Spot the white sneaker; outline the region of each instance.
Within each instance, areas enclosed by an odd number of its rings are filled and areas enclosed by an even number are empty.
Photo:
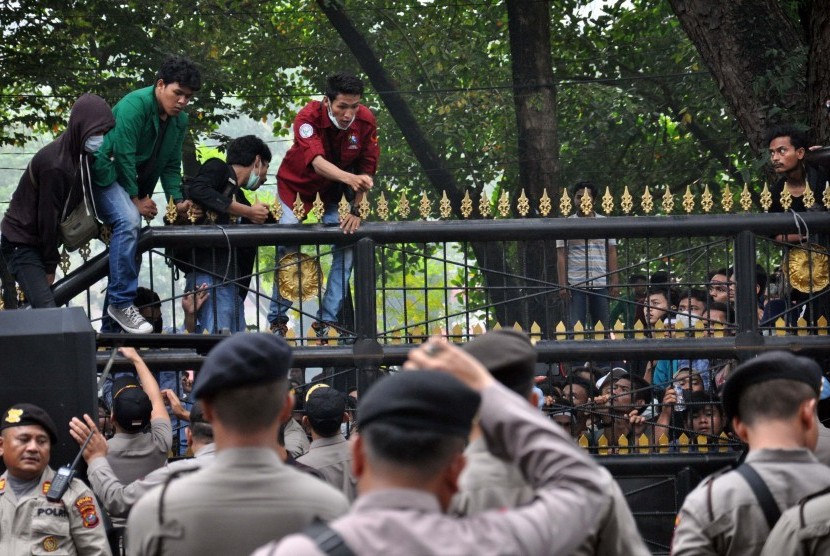
[[[117,308],[111,305],[109,306],[107,311],[109,316],[128,333],[143,333],[148,334],[153,332],[153,326],[143,318],[136,306],[132,304],[122,308]]]

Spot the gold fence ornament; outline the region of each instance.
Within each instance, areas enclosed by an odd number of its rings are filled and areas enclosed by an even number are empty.
[[[665,185],[665,192],[662,198],[661,207],[666,215],[671,214],[674,209],[675,201],[669,185]]]
[[[174,201],[173,196],[171,195],[167,204],[165,214],[165,218],[169,224],[175,223],[177,219],[177,214],[176,205]]]
[[[469,218],[472,213],[473,208],[473,204],[469,192],[469,190],[465,190],[465,193],[461,203],[460,210],[462,215],[465,219]]]
[[[552,209],[552,202],[547,192],[547,188],[543,188],[543,193],[539,201],[539,212],[543,217],[547,217],[550,213]]]
[[[351,212],[351,205],[347,199],[344,192],[341,197],[341,198],[338,204],[338,215],[341,221],[345,219]]]
[[[411,209],[409,201],[402,191],[398,202],[397,209],[398,215],[403,219],[407,219],[410,213]]]
[[[91,247],[90,242],[86,242],[79,250],[79,253],[82,258],[82,259],[85,263],[89,258],[91,254]]]
[[[424,191],[422,193],[419,204],[419,211],[421,218],[425,220],[430,217],[431,209],[431,203],[428,197]]]
[[[387,200],[383,191],[381,191],[377,204],[376,211],[377,214],[383,221],[387,221],[389,217],[389,204]]]
[[[602,201],[601,204],[604,214],[610,216],[614,209],[614,201],[613,196],[610,191],[610,187],[607,186],[605,192],[602,197]]]
[[[273,202],[269,208],[269,211],[273,217],[278,223],[282,216],[282,205],[279,199],[278,193],[274,198]]]
[[[725,183],[722,195],[722,199],[721,203],[723,210],[727,213],[731,212],[733,205],[733,199],[729,184]]]
[[[568,194],[567,188],[563,188],[562,193],[560,200],[559,206],[560,210],[560,214],[564,217],[569,216],[572,208],[572,203],[571,199]]]
[[[325,206],[318,191],[312,204],[312,213],[318,222],[322,222],[325,210]]]
[[[805,293],[819,292],[827,287],[830,283],[830,270],[827,252],[823,246],[811,243],[803,247],[792,247],[787,254],[786,262],[783,266],[784,272],[791,286],[800,292]]]
[[[815,202],[815,196],[810,186],[809,180],[805,180],[805,189],[803,194],[802,199],[805,209],[809,209],[814,206]]]
[[[587,216],[593,213],[593,198],[587,189],[585,189],[580,199],[579,209],[583,216]]]
[[[510,215],[510,201],[508,193],[506,189],[503,189],[497,205],[497,209],[501,217],[505,218]]]
[[[628,215],[633,208],[633,198],[626,184],[624,188],[623,194],[621,200],[621,207],[624,213],[624,214]]]
[[[448,198],[446,190],[443,190],[441,199],[439,203],[439,213],[441,218],[446,219],[451,216],[451,204]]]
[[[488,218],[491,213],[491,208],[489,199],[484,191],[481,192],[479,203],[479,212],[482,218]]]
[[[789,190],[789,187],[786,180],[780,196],[780,203],[782,207],[785,212],[789,211],[792,203],[792,196]]]
[[[305,217],[305,213],[304,204],[301,198],[299,192],[295,198],[292,209],[294,214],[298,221],[302,221]]]
[[[652,195],[647,184],[646,184],[644,193],[641,200],[641,205],[642,209],[645,214],[649,214],[653,211],[654,203]]]
[[[683,196],[682,201],[682,205],[686,213],[689,214],[694,210],[694,195],[692,194],[690,185],[687,184],[686,190]]]
[[[825,185],[824,191],[822,196],[823,204],[826,210],[830,210],[830,180]]]
[[[710,191],[709,192],[708,184],[704,184],[704,191],[701,200],[701,206],[706,214],[707,213],[710,212],[714,205],[713,197]]]
[[[58,266],[59,266],[64,276],[68,273],[70,266],[70,257],[64,245],[61,251],[60,258]]]
[[[364,193],[363,197],[358,205],[358,212],[361,219],[365,221],[369,217],[371,212],[371,208],[370,204],[368,200],[368,195]]]
[[[278,277],[278,291],[283,298],[293,301],[308,301],[317,295],[322,279],[322,272],[318,259],[295,251],[285,255],[279,260]]]
[[[530,208],[530,204],[524,188],[522,188],[521,193],[518,199],[517,204],[517,211],[522,217],[526,217],[528,215]]]
[[[751,194],[748,187],[748,183],[744,183],[743,189],[740,196],[740,204],[744,212],[748,212],[752,207],[752,201]]]
[[[772,204],[772,198],[771,193],[769,190],[768,185],[765,181],[762,192],[760,196],[760,202],[763,209],[765,213],[768,212]]]

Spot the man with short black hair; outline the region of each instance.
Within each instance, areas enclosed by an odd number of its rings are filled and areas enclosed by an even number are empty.
[[[445,340],[434,338],[410,352],[405,371],[380,380],[361,396],[361,427],[353,442],[353,464],[360,494],[349,514],[333,522],[331,526],[288,537],[277,546],[265,545],[256,554],[292,555],[297,554],[321,556],[343,545],[355,554],[474,554],[485,548],[505,554],[568,554],[583,541],[602,501],[602,482],[597,475],[598,467],[561,428],[495,380],[475,358]],[[476,414],[491,451],[519,465],[538,496],[525,506],[460,518],[445,515],[464,465],[464,446]]]
[[[255,191],[265,180],[272,156],[269,148],[261,139],[253,135],[246,135],[232,140],[228,145],[226,160],[211,158],[202,165],[188,187],[188,197],[197,206],[206,211],[204,217],[196,220],[196,224],[225,226],[243,219],[243,223],[264,224],[270,215],[267,205],[260,202],[249,204],[242,190]],[[187,291],[205,288],[208,294],[196,314],[196,332],[220,333],[224,328],[233,333],[245,331],[244,302],[250,273],[256,249],[236,248],[203,247],[176,250],[177,265],[187,273]],[[243,284],[238,284],[235,280],[248,280]]]
[[[325,95],[321,101],[310,101],[298,114],[293,124],[294,142],[286,154],[277,173],[277,190],[282,209],[280,224],[298,224],[299,220],[294,212],[294,203],[300,203],[307,217],[318,194],[324,204],[323,225],[339,225],[344,233],[350,234],[357,230],[361,223],[358,207],[366,192],[372,188],[380,152],[378,145],[376,117],[361,102],[364,92],[363,81],[348,72],[338,72],[328,77]],[[335,245],[332,250],[332,264],[328,275],[325,293],[312,326],[319,338],[327,338],[330,327],[339,328],[337,320],[345,299],[352,267],[352,248]],[[292,305],[292,301],[283,297],[275,280],[268,318],[272,331],[284,336],[288,329],[288,310]],[[341,218],[338,205],[344,195],[350,202],[350,212]],[[281,245],[278,249],[278,268],[291,251]]]
[[[0,451],[6,470],[0,477],[0,554],[7,556],[27,556],[32,554],[111,555],[98,504],[92,491],[78,479],[73,479],[59,501],[51,502],[46,497],[54,481],[55,473],[49,465],[52,445],[58,442],[57,430],[53,421],[43,409],[32,404],[22,403],[8,408],[0,418]]]
[[[738,437],[750,446],[744,465],[734,470],[711,475],[686,497],[677,517],[671,552],[676,556],[705,554],[736,555],[758,555],[766,538],[781,512],[809,493],[830,486],[830,469],[818,461],[813,453],[816,446],[819,425],[815,415],[822,374],[818,365],[811,359],[778,351],[764,354],[743,363],[730,374],[723,388],[723,404],[726,416]]]
[[[288,389],[287,374],[291,364],[291,349],[284,339],[272,334],[246,333],[233,335],[216,345],[209,353],[197,375],[193,390],[194,397],[201,402],[205,418],[212,424],[217,456],[211,465],[152,490],[138,501],[130,514],[127,531],[127,554],[247,554],[268,540],[302,530],[316,520],[328,521],[346,512],[349,504],[344,495],[329,485],[284,464],[276,452],[278,427],[290,416],[294,401]]]
[[[346,397],[343,393],[325,385],[317,385],[311,390],[305,403],[305,414],[302,424],[311,430],[312,440],[309,451],[301,457],[297,458],[297,462],[318,470],[327,482],[344,493],[351,502],[356,496],[356,482],[351,471],[352,458],[348,443],[341,433],[341,424],[348,420],[346,409]]]
[[[142,218],[153,219],[159,211],[151,197],[160,178],[167,198],[173,197],[178,215],[185,215],[193,203],[185,200],[181,188],[182,147],[187,127],[188,117],[184,110],[195,92],[201,88],[201,74],[192,62],[178,55],[167,59],[158,71],[154,85],[131,92],[122,98],[113,109],[116,125],[105,137],[102,146],[96,151],[93,169],[93,195],[97,216],[113,229],[109,245],[109,279],[104,312],[117,324],[114,328],[107,318],[102,327],[117,331],[119,327],[128,333],[151,333],[153,327],[140,314],[134,303],[139,273],[136,251]]]

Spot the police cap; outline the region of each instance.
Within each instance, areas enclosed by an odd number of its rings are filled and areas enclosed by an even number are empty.
[[[264,333],[238,333],[219,342],[208,354],[196,378],[193,389],[193,396],[198,399],[209,397],[221,391],[241,387],[253,386],[286,379],[292,360],[291,348],[283,338],[277,335]]]
[[[732,417],[739,416],[739,404],[741,395],[747,387],[772,380],[781,379],[802,382],[810,386],[818,397],[822,382],[822,374],[819,365],[812,359],[801,356],[797,356],[785,351],[773,351],[759,356],[741,364],[729,376],[724,385],[722,395],[723,405],[727,419],[731,421]]]
[[[403,371],[379,381],[360,399],[360,427],[364,430],[377,422],[391,425],[407,430],[427,430],[451,436],[466,437],[469,433],[481,400],[480,395],[451,375],[435,371]]]
[[[525,333],[512,329],[500,329],[488,332],[475,338],[463,346],[464,350],[478,360],[493,376],[497,380],[512,390],[525,395],[532,387],[534,382],[537,353],[529,338]]]
[[[0,426],[0,431],[10,428],[31,425],[38,425],[44,428],[51,440],[52,444],[56,444],[58,441],[57,429],[53,421],[46,411],[34,404],[20,403],[12,406],[4,412]]]

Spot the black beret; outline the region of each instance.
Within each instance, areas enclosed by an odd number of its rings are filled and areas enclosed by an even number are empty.
[[[501,329],[488,332],[475,338],[463,346],[464,350],[478,360],[498,381],[514,391],[524,390],[532,387],[537,359],[537,353],[529,338],[525,333],[512,329]]]
[[[331,425],[341,423],[346,409],[346,395],[335,389],[327,386],[323,386],[314,390],[308,397],[305,403],[305,413],[313,427],[329,424]]]
[[[37,425],[43,427],[48,434],[52,444],[56,444],[58,441],[57,429],[51,417],[40,407],[32,404],[24,403],[13,405],[4,412],[2,420],[0,423],[0,431],[10,428],[22,426]]]
[[[152,403],[147,395],[143,390],[134,375],[118,376],[114,381],[112,402],[114,417],[118,424],[128,432],[138,432],[149,424],[152,412]]]
[[[822,383],[822,374],[819,365],[812,359],[801,356],[797,356],[785,351],[773,351],[761,355],[739,365],[728,377],[723,387],[722,396],[723,405],[727,419],[731,421],[733,417],[739,416],[739,404],[742,393],[749,386],[772,380],[781,379],[802,382],[810,386],[818,398]]]
[[[210,423],[205,417],[203,411],[202,403],[200,401],[196,401],[192,406],[189,413],[189,422],[191,425],[199,423],[210,424]]]
[[[286,379],[292,360],[292,352],[285,339],[277,335],[265,333],[238,333],[219,342],[208,354],[196,378],[192,393],[195,398],[209,397],[221,391],[246,386],[253,386]]]
[[[379,381],[360,399],[360,430],[367,430],[374,422],[392,425],[403,429],[432,431],[451,436],[467,437],[470,432],[473,420],[478,410],[481,399],[480,395],[454,377],[444,373],[435,371],[403,371]]]

